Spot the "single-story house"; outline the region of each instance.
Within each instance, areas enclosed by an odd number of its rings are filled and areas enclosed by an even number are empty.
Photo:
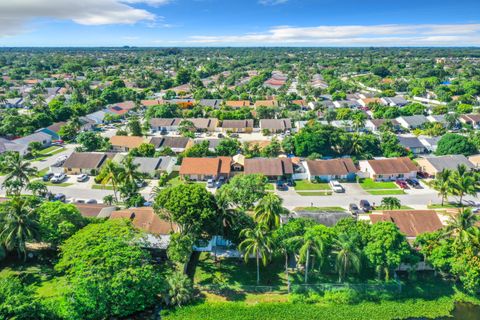
[[[401,126],[400,125],[395,119],[370,119],[365,121],[365,128],[371,131],[372,132],[378,132],[380,129],[383,124],[390,122],[393,127],[394,130],[399,130]]]
[[[416,178],[417,172],[418,170],[415,164],[407,157],[400,157],[398,158],[388,158],[368,160],[363,160],[359,162],[360,170],[364,175],[374,180],[389,181],[399,179]]]
[[[193,139],[186,137],[177,137],[167,136],[165,137],[152,137],[149,142],[149,143],[154,145],[156,150],[161,150],[168,147],[169,148],[176,153],[182,152],[194,145]]]
[[[85,117],[91,120],[96,124],[102,124],[107,113],[107,112],[103,110],[99,110],[101,111],[94,112],[86,115]]]
[[[464,124],[470,125],[474,128],[480,128],[480,114],[464,114],[466,115],[462,115],[459,117],[459,121]]]
[[[427,118],[423,115],[414,115],[412,116],[405,116],[397,117],[396,119],[399,124],[403,127],[407,129],[414,129],[423,127],[425,123],[429,122]]]
[[[134,148],[138,148],[141,144],[148,142],[142,137],[132,136],[113,136],[110,138],[110,142],[112,146],[112,150],[116,152],[129,152],[129,151]]]
[[[60,128],[67,124],[66,122],[57,122],[45,128],[38,129],[36,132],[42,132],[48,134],[52,137],[53,140],[60,140],[61,138],[61,136],[59,134]]]
[[[337,158],[339,159],[323,160],[308,160],[303,163],[304,168],[305,167],[308,180],[313,181],[319,180],[324,182],[328,182],[331,180],[335,180],[354,181],[356,176],[357,169],[354,164],[351,158]]]
[[[223,100],[221,99],[202,99],[199,101],[199,105],[207,107],[210,107],[214,109],[219,109],[221,106],[223,102]]]
[[[386,105],[391,106],[395,106],[402,107],[408,104],[410,102],[403,97],[401,96],[396,96],[394,97],[387,97],[381,98],[382,102]]]
[[[278,107],[278,105],[279,105],[277,100],[258,100],[254,103],[254,107],[256,108],[261,106],[270,107]]]
[[[50,146],[52,142],[52,138],[49,134],[42,132],[37,132],[15,140],[12,140],[17,144],[23,145],[28,147],[30,143],[34,142],[38,142],[43,146],[41,147],[46,147]]]
[[[426,117],[430,122],[435,123],[439,123],[446,127],[447,123],[447,122],[445,118],[445,115],[430,115]]]
[[[476,154],[478,155],[473,155],[469,157],[468,158],[468,159],[477,169],[480,168],[480,154]]]
[[[384,101],[380,98],[363,98],[358,100],[359,104],[364,107],[367,107],[372,104],[384,104]]]
[[[407,238],[407,240],[414,240],[419,235],[428,232],[433,232],[437,231],[443,227],[443,225],[438,215],[435,210],[394,210],[390,211],[385,211],[381,214],[370,214],[369,216],[371,223],[385,222],[385,221],[394,223]]]
[[[158,105],[161,105],[163,102],[163,100],[155,99],[151,99],[153,100],[141,100],[140,102],[141,106],[147,108],[145,107],[150,107]]]
[[[251,118],[246,120],[223,120],[222,123],[221,127],[221,131],[225,133],[229,132],[240,133],[251,133],[253,130],[254,122]]]
[[[155,132],[174,132],[178,131],[178,128],[182,119],[180,118],[151,118],[149,122],[152,131]]]
[[[218,119],[214,118],[190,118],[185,120],[192,122],[197,131],[207,132],[206,131],[212,132],[216,131],[216,129],[218,125]]]
[[[160,249],[164,250],[167,249],[170,239],[171,233],[178,232],[180,228],[175,224],[162,219],[157,215],[151,207],[141,207],[139,208],[131,208],[112,212],[109,219],[127,219],[131,221],[134,227],[146,232],[148,234],[146,240],[148,247],[154,249]]]
[[[82,173],[89,174],[94,174],[98,173],[101,168],[106,162],[108,158],[113,158],[112,154],[103,153],[87,152],[73,152],[67,159],[62,166],[66,174],[73,175],[77,175]]]
[[[426,153],[427,150],[423,144],[417,137],[413,136],[397,136],[398,140],[399,140],[399,144],[416,155]]]
[[[263,130],[267,130],[272,133],[284,132],[292,129],[292,124],[290,119],[261,119],[260,122],[260,129]]]
[[[429,152],[435,152],[437,148],[439,142],[441,138],[441,136],[435,137],[422,136],[418,136],[418,138],[428,151]]]
[[[90,218],[109,218],[112,212],[116,210],[116,206],[111,206],[104,204],[96,204],[78,203],[74,203],[74,204],[80,212],[83,217]]]
[[[29,151],[28,150],[28,146],[22,144],[18,144],[12,141],[2,138],[0,138],[0,154],[7,152],[16,152],[23,156],[27,155]]]
[[[428,173],[430,176],[434,177],[444,169],[456,170],[459,165],[464,165],[470,169],[474,169],[475,165],[471,162],[463,155],[447,155],[445,156],[434,156],[418,158],[417,157],[416,161],[419,167],[420,171]]]
[[[292,159],[283,157],[281,158],[253,158],[244,160],[244,174],[262,174],[266,176],[269,180],[275,180],[290,177],[294,173]]]
[[[337,101],[333,101],[332,103],[334,107],[339,108],[349,108],[356,109],[362,107],[362,106],[358,101],[352,100],[339,100]],[[326,103],[323,104],[327,104],[327,101]]]
[[[169,174],[172,172],[177,161],[176,157],[163,156],[161,157],[133,157],[133,163],[138,166],[137,170],[141,173],[148,175],[151,177],[159,177],[161,173],[165,172],[165,173]],[[115,156],[114,162],[121,162],[126,156],[119,154]]]
[[[20,98],[12,98],[6,99],[6,101],[0,105],[3,107],[6,108],[23,108],[23,98],[19,97]]]
[[[206,141],[208,141],[208,147],[209,151],[214,152],[215,150],[219,145],[223,139],[211,138],[207,138],[209,139],[196,139],[194,140],[194,144],[197,144],[202,143]]]
[[[248,100],[241,100],[239,101],[225,101],[225,105],[228,107],[235,108],[247,107],[251,107],[251,102]]]
[[[216,180],[221,177],[227,179],[230,177],[231,171],[232,158],[228,157],[197,158],[189,157],[183,159],[180,169],[179,173],[181,177],[185,179],[202,181],[203,180],[214,179]]]
[[[126,101],[120,103],[112,104],[108,109],[110,112],[115,114],[119,116],[123,116],[132,110],[136,108],[136,105],[134,101]]]

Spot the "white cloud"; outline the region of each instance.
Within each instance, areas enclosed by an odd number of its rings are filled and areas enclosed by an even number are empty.
[[[132,24],[142,21],[155,21],[156,17],[153,13],[143,9],[139,9],[132,6],[134,4],[145,4],[151,6],[157,6],[168,3],[170,0],[0,0],[0,36],[5,35],[13,35],[21,32],[25,30],[25,25],[30,21],[37,18],[49,18],[63,20],[71,20],[82,25]]]
[[[286,26],[274,27],[263,33],[250,33],[238,35],[208,36],[201,35],[190,37],[187,41],[194,44],[260,45],[291,45],[344,46],[356,45],[401,46],[418,46],[441,45],[449,46],[454,45],[460,46],[480,45],[480,24],[458,24],[454,25],[428,24],[404,25],[393,24],[389,25],[380,25],[364,26],[360,25],[340,26],[296,27]]]

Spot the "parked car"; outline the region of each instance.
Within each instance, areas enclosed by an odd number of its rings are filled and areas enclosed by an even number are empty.
[[[84,202],[87,204],[97,204],[97,200],[95,199],[89,199]]]
[[[224,135],[222,133],[218,133],[217,137],[220,138],[224,138]]]
[[[337,193],[341,193],[345,192],[345,190],[341,184],[336,180],[331,180],[329,184],[333,191]]]
[[[360,209],[358,207],[355,203],[351,203],[350,205],[349,203],[349,210],[352,215],[358,215],[360,213]]]
[[[147,186],[147,182],[143,180],[140,180],[136,182],[138,188],[142,188],[146,186]]]
[[[280,191],[284,191],[288,190],[288,189],[287,185],[282,181],[281,180],[277,181],[276,185],[276,189]]]
[[[66,196],[64,194],[60,193],[58,194],[57,194],[53,197],[52,201],[56,201],[65,202],[66,200]]]
[[[234,133],[230,134],[230,137],[233,138],[238,138],[239,136],[239,134],[237,133]]]
[[[218,188],[219,188],[223,185],[225,181],[223,177],[220,177],[216,183],[215,182],[215,187]]]
[[[77,177],[77,182],[84,182],[88,180],[89,178],[90,177],[86,174],[82,174]]]
[[[424,178],[429,178],[429,174],[425,172],[417,172],[417,178],[421,179]]]
[[[209,188],[213,188],[215,187],[215,183],[214,179],[208,179],[207,182],[207,187]]]
[[[406,183],[412,187],[417,189],[422,187],[421,186],[420,184],[417,180],[413,179],[406,179]]]
[[[67,178],[65,174],[63,173],[58,173],[54,174],[51,180],[51,183],[57,184],[62,182],[63,181]]]
[[[45,182],[47,182],[51,180],[54,175],[54,173],[50,172],[46,173],[44,176],[43,174],[42,180]]]
[[[365,212],[368,212],[372,210],[372,207],[368,201],[369,200],[361,200],[359,204],[361,209]]]
[[[407,183],[405,181],[401,180],[396,180],[395,183],[402,189],[409,189],[409,187]]]
[[[294,187],[296,184],[294,180],[291,179],[287,181],[287,186],[292,187]]]

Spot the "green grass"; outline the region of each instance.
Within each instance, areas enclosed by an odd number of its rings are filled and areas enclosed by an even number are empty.
[[[460,208],[461,206],[460,204],[456,204],[444,203],[443,205],[439,204],[433,204],[426,206],[430,209],[441,209],[456,208]]]
[[[45,182],[45,185],[48,186],[64,187],[68,187],[73,185],[73,183],[59,183],[55,184],[50,182]]]
[[[360,186],[365,190],[384,189],[398,189],[397,185],[393,182],[376,182],[369,178],[365,179],[364,179],[359,182]]]
[[[400,209],[394,209],[397,210],[411,210],[414,209],[408,206],[401,205]],[[376,206],[375,209],[375,211],[385,210],[389,210],[387,209],[382,206]]]
[[[114,190],[113,186],[111,185],[107,185],[96,184],[92,185],[91,189],[102,190]]]
[[[51,146],[49,147],[39,151],[38,153],[41,155],[45,155],[56,154],[58,150],[64,150],[64,148],[59,146]]]
[[[367,190],[368,193],[372,195],[400,195],[405,194],[404,190],[400,189],[396,189],[398,190]]]
[[[311,192],[297,192],[298,195],[303,196],[328,196],[332,195],[332,192],[330,191],[315,191]]]
[[[295,181],[295,190],[301,191],[304,190],[330,190],[330,187],[328,183],[313,183],[309,181],[305,180],[300,180],[302,181]]]
[[[336,211],[345,211],[345,209],[341,207],[331,206],[333,207],[297,207],[292,210],[294,211]]]
[[[265,187],[265,190],[270,191],[274,191],[274,184],[271,183],[267,183]]]

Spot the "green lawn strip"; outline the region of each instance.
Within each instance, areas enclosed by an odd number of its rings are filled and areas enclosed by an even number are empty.
[[[378,189],[398,189],[397,185],[393,182],[381,182],[373,181],[373,180],[369,178],[367,179],[361,180],[359,183],[360,185],[363,189],[368,191]]]
[[[38,170],[37,177],[41,177],[40,178],[44,176],[45,174],[49,172],[49,168],[45,168],[43,169],[39,171]]]
[[[328,196],[332,195],[332,192],[330,191],[321,191],[303,192],[298,192],[297,190],[297,194],[301,196]]]
[[[393,209],[396,210],[413,210],[413,208],[410,208],[412,207],[402,205],[399,209]],[[387,209],[382,206],[376,206],[375,209],[375,211],[386,210],[390,210],[388,209]]]
[[[44,155],[55,154],[53,153],[59,150],[62,150],[63,152],[64,148],[63,147],[55,146],[51,146],[47,148],[42,150],[38,151],[39,154]]]
[[[113,186],[111,185],[107,185],[96,184],[92,185],[91,189],[102,190],[114,190]]]
[[[462,206],[459,204],[442,204],[444,205],[438,204],[430,204],[432,205],[427,205],[427,208],[430,209],[444,209],[455,208],[459,208]]]
[[[45,182],[45,185],[48,186],[64,187],[68,187],[74,185],[73,183],[57,183],[57,184],[49,182]]]
[[[295,181],[295,190],[301,191],[304,190],[330,190],[330,187],[328,183],[313,183],[309,181],[305,180],[300,180],[302,181]]]
[[[336,211],[345,211],[345,209],[341,207],[337,207],[333,206],[331,207],[297,207],[292,210],[295,211]]]
[[[400,195],[405,194],[404,190],[400,189],[396,189],[398,190],[367,190],[368,193],[372,195]]]

